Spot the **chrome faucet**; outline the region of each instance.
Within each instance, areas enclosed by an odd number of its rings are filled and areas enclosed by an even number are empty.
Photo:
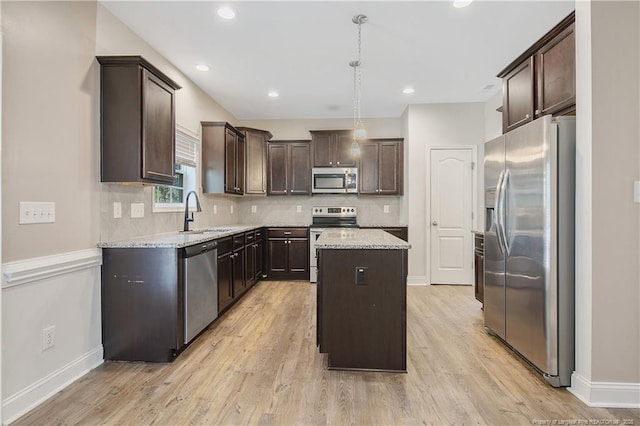
[[[194,221],[193,213],[192,211],[189,217],[189,197],[192,193],[195,197],[196,201],[196,212],[202,212],[199,200],[197,194],[195,190],[192,190],[187,193],[185,200],[185,210],[184,227],[183,231],[189,231],[189,223]]]

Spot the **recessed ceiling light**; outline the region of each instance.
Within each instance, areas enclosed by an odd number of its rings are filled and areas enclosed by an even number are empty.
[[[236,16],[236,12],[233,8],[229,7],[222,7],[217,10],[217,13],[221,18],[226,19],[234,19]]]
[[[472,2],[474,0],[453,0],[453,6],[457,8],[463,8],[469,6]]]
[[[270,91],[268,94],[268,96],[272,98],[276,98],[279,97],[279,93],[276,91]]]
[[[209,71],[210,67],[204,64],[199,64],[194,67],[199,71],[200,71],[204,72]]]
[[[411,94],[415,92],[415,89],[411,87],[408,87],[404,88],[402,92],[405,94]]]

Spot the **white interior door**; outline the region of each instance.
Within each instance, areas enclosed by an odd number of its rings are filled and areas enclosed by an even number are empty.
[[[432,149],[430,157],[430,274],[432,284],[472,284],[473,276],[472,237],[471,233],[473,217],[472,203],[473,199],[473,153],[470,147],[460,149]]]

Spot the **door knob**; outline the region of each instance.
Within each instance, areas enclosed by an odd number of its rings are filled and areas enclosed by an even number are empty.
[[[438,225],[437,221],[434,220],[432,223],[433,226],[437,226]]]

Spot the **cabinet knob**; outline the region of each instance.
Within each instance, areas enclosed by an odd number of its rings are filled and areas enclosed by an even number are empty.
[[[527,113],[525,116],[526,120],[527,119],[531,118],[530,114]]]
[[[537,115],[541,113],[540,109],[536,109],[535,112],[536,116]]]
[[[340,164],[339,160],[338,162],[336,162],[337,165],[341,165]]]
[[[331,165],[334,163],[331,161],[328,163]]]
[[[432,223],[433,226],[437,226],[438,225],[437,221],[434,220]]]

